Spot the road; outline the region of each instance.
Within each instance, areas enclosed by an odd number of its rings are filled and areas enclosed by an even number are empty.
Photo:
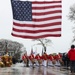
[[[27,67],[19,66],[14,66],[10,67],[0,68],[0,75],[74,75],[69,73],[71,72],[69,70],[61,69],[60,71],[60,67],[49,67],[51,66],[46,67],[42,66],[40,67],[36,66],[35,68],[31,67]]]

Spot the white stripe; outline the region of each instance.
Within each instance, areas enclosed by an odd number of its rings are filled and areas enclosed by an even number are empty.
[[[37,12],[38,13],[47,12],[59,10],[62,10],[62,8],[51,8],[47,9],[43,9],[39,10],[35,9],[33,10],[32,8],[32,13],[36,13]]]
[[[46,24],[50,23],[61,22],[61,19],[57,19],[55,20],[51,20],[40,22],[27,21],[22,21],[14,20],[15,23],[24,24],[36,24],[34,25]]]
[[[37,28],[35,27],[36,28],[32,27],[21,27],[13,25],[13,26],[15,29],[26,30],[35,30],[33,31],[38,30],[43,30],[47,29],[45,30],[50,29],[61,28],[61,25],[52,26],[44,27],[40,28],[42,27]]]
[[[46,32],[36,33],[32,34],[34,33],[28,33],[18,32],[12,31],[13,34],[25,36],[25,35],[28,36],[41,36],[47,34],[56,34],[54,35],[59,34],[61,34],[61,31],[56,31],[58,32],[54,31],[56,32]]]
[[[31,17],[34,19],[44,19],[50,17],[61,16],[63,14],[61,13],[54,13],[54,14],[42,15],[38,16],[34,15]]]
[[[52,3],[48,4],[48,3],[41,4],[37,3],[39,4],[32,4],[32,7],[39,7],[50,6],[61,5],[63,4],[59,3]]]

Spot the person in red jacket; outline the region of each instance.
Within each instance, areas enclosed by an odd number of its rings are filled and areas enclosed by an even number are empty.
[[[32,64],[32,65],[34,69],[35,59],[34,54],[31,53],[29,57],[30,60]]]
[[[42,60],[40,55],[38,53],[35,57],[36,61],[38,62],[39,66],[42,64]]]
[[[70,67],[71,73],[75,73],[75,46],[73,45],[71,45],[71,48],[68,52],[68,57],[70,60]]]
[[[54,59],[54,56],[51,54],[49,54],[48,57],[48,65],[53,66],[55,65],[52,63],[56,63]]]
[[[44,52],[42,56],[43,61],[43,65],[46,66],[47,66],[47,64],[48,56],[46,52]]]
[[[26,67],[29,67],[29,59],[26,52],[25,54],[24,52],[24,56],[23,54],[22,59],[26,65]]]

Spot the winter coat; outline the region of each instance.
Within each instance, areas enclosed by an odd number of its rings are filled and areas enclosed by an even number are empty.
[[[75,49],[70,49],[68,53],[68,57],[71,61],[75,61]]]

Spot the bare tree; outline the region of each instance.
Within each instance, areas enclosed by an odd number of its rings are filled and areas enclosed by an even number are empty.
[[[70,7],[70,11],[68,15],[69,20],[73,21],[75,24],[75,4],[74,4]],[[73,34],[74,34],[72,42],[74,42],[75,40],[75,26],[73,26],[72,31],[73,29]]]
[[[70,20],[75,22],[75,4],[74,4],[70,7],[70,11],[68,17]]]
[[[38,41],[40,42],[35,45],[42,45],[44,49],[45,53],[46,52],[46,48],[47,46],[51,46],[52,41],[50,39],[46,39],[42,38],[40,39],[36,39],[32,41]]]
[[[0,39],[0,53],[2,50],[5,54],[6,53],[10,51],[13,51],[14,53],[13,57],[14,56],[16,56],[17,59],[20,58],[22,51],[21,50],[23,46],[24,48],[24,45],[18,42],[5,39]]]

